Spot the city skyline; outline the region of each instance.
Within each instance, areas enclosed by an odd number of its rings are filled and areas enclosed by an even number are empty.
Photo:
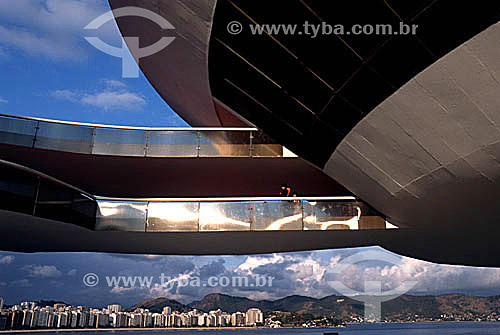
[[[302,328],[335,327],[375,321],[364,313],[362,307],[353,299],[336,295],[316,300],[305,297],[291,296],[272,303],[268,301],[243,301],[237,297],[226,297],[212,295],[206,297],[196,305],[184,306],[170,300],[160,299],[145,301],[128,308],[115,304],[100,308],[79,305],[75,306],[55,301],[26,301],[0,310],[0,330],[21,330],[56,329],[64,330],[101,328],[105,329],[140,328],[145,329],[174,328],[254,327],[279,328],[283,327]],[[500,321],[499,307],[500,303],[500,296],[492,297],[470,297],[454,294],[439,296],[401,296],[395,304],[384,305],[385,311],[380,321],[392,323],[451,321],[496,322]],[[405,303],[405,307],[401,310],[401,303]]]
[[[31,254],[0,252],[0,272],[4,275],[0,281],[0,295],[8,305],[27,300],[57,300],[72,304],[76,303],[103,307],[111,302],[131,306],[142,300],[160,297],[165,297],[184,303],[195,301],[210,293],[223,293],[258,300],[273,300],[294,294],[315,297],[322,297],[338,293],[325,280],[328,271],[344,258],[364,248],[247,256],[209,256],[197,257],[187,256],[125,255],[82,253],[78,254]],[[377,262],[361,263],[346,270],[343,278],[345,284],[362,292],[364,280],[381,280],[384,290],[395,288],[406,280],[415,279],[419,282],[408,294],[426,294],[459,293],[490,296],[500,294],[500,270],[493,268],[481,268],[439,265],[404,257],[400,266],[396,269],[389,264]],[[199,278],[203,282],[214,276],[246,276],[252,279],[257,275],[274,277],[271,286],[261,287],[179,286],[180,278]],[[137,283],[134,287],[108,286],[105,276],[152,276],[158,284],[161,273],[172,278],[168,285],[145,287]],[[99,284],[94,287],[84,285],[83,278],[87,273],[94,273],[101,277]],[[366,250],[382,250],[375,247]]]
[[[61,303],[55,303],[51,306],[46,304],[42,305],[32,301],[25,301],[4,311],[0,307],[0,330],[11,329],[53,329],[102,328],[164,328],[187,327],[248,327],[264,325],[264,316],[261,310],[257,308],[251,308],[244,312],[227,313],[219,309],[207,312],[203,312],[193,309],[187,312],[174,310],[168,306],[164,307],[161,313],[153,312],[143,308],[137,308],[132,311],[124,311],[120,304],[113,304],[101,309],[84,306],[74,306]]]

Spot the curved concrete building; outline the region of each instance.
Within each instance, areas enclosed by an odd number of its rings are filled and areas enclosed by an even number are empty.
[[[225,0],[214,1],[110,0],[112,7],[138,6],[155,11],[174,24],[179,41],[155,56],[141,60],[141,68],[159,92],[185,120],[196,126],[231,126],[251,123],[314,165],[401,228],[409,229],[414,238],[392,240],[383,244],[387,248],[414,257],[453,263],[500,265],[489,255],[496,249],[500,212],[495,204],[499,194],[500,153],[497,148],[500,134],[500,4],[484,0],[472,4],[446,0],[388,1],[265,1]],[[313,38],[302,30],[305,22],[312,25],[341,24],[345,26],[383,24],[398,32],[404,24],[416,28],[416,34],[354,35],[319,34]],[[127,18],[119,18],[118,23],[124,36],[144,36],[153,42],[165,33]],[[270,33],[264,29],[257,34],[251,31],[269,24],[294,24],[301,33]],[[242,30],[237,35],[228,31],[228,25],[235,21],[241,24]],[[202,105],[193,110],[190,94],[195,95]],[[186,85],[203,85],[203,89],[192,90],[186,95]],[[189,35],[197,31],[195,39]]]

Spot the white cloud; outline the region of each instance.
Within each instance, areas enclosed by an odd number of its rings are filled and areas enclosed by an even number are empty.
[[[289,265],[286,269],[293,272],[297,279],[305,283],[309,281],[317,282],[321,281],[326,271],[326,267],[317,260],[313,259],[311,256],[299,262]]]
[[[110,293],[115,294],[121,295],[124,294],[129,293],[129,292],[138,290],[138,288],[132,287],[122,287],[114,286],[110,291]]]
[[[109,92],[105,92],[94,94],[90,94],[84,95],[81,99],[82,103],[107,110],[114,109],[125,109],[132,110],[141,109],[146,103],[144,99],[140,96],[134,93],[128,92],[120,92],[113,91]]]
[[[80,94],[70,90],[58,90],[51,92],[51,96],[58,99],[70,101],[74,102],[78,102],[80,99]]]
[[[6,256],[0,257],[0,264],[10,264],[14,261],[15,257],[10,255]]]
[[[144,108],[146,104],[145,100],[141,95],[129,91],[125,89],[118,89],[119,86],[124,87],[124,83],[117,81],[106,81],[106,87],[103,91],[88,93],[71,90],[57,90],[50,93],[51,96],[58,99],[82,104],[83,105],[90,106],[105,110],[140,110]]]
[[[64,59],[79,60],[86,58],[86,53],[82,46],[78,45],[74,39],[68,39],[63,43],[58,39],[54,39],[53,37],[39,36],[27,30],[14,28],[7,28],[0,25],[0,43],[22,50],[28,54],[36,56],[39,55],[44,56],[53,60],[60,60]]]
[[[54,277],[58,277],[62,275],[61,271],[58,270],[56,266],[50,265],[26,265],[23,269],[29,272],[31,276],[38,277],[47,277],[45,278]]]
[[[75,269],[73,269],[71,270],[67,273],[69,276],[74,276],[77,272],[77,270]]]
[[[114,80],[106,79],[107,80],[103,80],[103,82],[107,87],[116,88],[126,88],[127,86],[127,84],[123,82],[118,80]]]
[[[363,292],[365,281],[380,281],[382,284],[382,291],[390,290],[400,287],[403,283],[408,282],[416,281],[416,285],[407,293],[412,294],[430,294],[453,293],[489,294],[500,289],[500,269],[444,265],[427,262],[405,257],[401,257],[400,263],[396,265],[383,263],[369,262],[363,262],[349,266],[340,274],[334,278],[356,291]]]
[[[253,270],[259,267],[264,265],[271,264],[283,263],[285,259],[284,258],[283,256],[277,254],[273,254],[272,257],[250,256],[246,258],[245,262],[239,265],[236,270],[237,271],[251,272]]]
[[[80,60],[86,58],[91,47],[83,38],[90,32],[83,29],[92,20],[109,10],[104,0],[18,0],[14,1],[0,1],[0,44],[19,49],[31,55],[40,55],[55,60],[67,59],[74,60]],[[111,44],[120,45],[121,38],[114,22],[109,22],[100,29],[94,32],[93,36],[97,36]]]
[[[344,269],[341,274],[331,276],[331,272],[337,263],[345,257],[352,255],[352,250],[347,253],[345,249],[325,252],[315,252],[311,254],[278,254],[270,256],[249,256],[234,270],[239,274],[250,276],[259,275],[276,277],[272,287],[258,292],[244,289],[234,289],[232,293],[236,293],[249,297],[259,299],[275,299],[294,294],[321,297],[334,294],[341,294],[328,285],[328,280],[337,280],[349,287],[359,292],[363,292],[365,281],[381,281],[383,291],[397,288],[405,282],[414,281],[418,282],[408,294],[431,294],[454,293],[481,294],[493,294],[500,289],[500,269],[442,265],[427,262],[405,257],[400,257],[401,261],[396,265],[380,262],[365,261],[350,266]],[[381,250],[380,248],[369,248]]]

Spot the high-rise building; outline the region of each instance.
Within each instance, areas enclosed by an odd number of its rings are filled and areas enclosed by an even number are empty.
[[[232,326],[236,327],[245,326],[245,324],[246,314],[241,312],[236,312],[231,315],[231,322]]]
[[[73,328],[77,328],[80,316],[80,315],[81,314],[76,311],[72,311],[70,315],[71,315],[71,317],[70,328],[75,329]]]
[[[34,310],[37,305],[37,303],[35,302],[21,302],[20,305],[22,309]]]
[[[121,312],[122,307],[120,306],[122,305],[116,304],[111,304],[113,305],[108,305],[107,308],[110,314],[111,313],[116,313]]]
[[[263,314],[261,310],[256,308],[250,308],[246,313],[246,325],[249,326],[253,326],[263,324]]]
[[[221,317],[220,315],[221,320],[220,324],[222,327],[231,325],[231,315],[226,313],[222,313]]]
[[[66,308],[66,304],[62,303],[57,303],[53,305],[54,310],[64,310]]]
[[[57,315],[56,327],[59,328],[67,328],[69,323],[69,316],[67,312],[59,312]]]
[[[22,329],[23,315],[22,311],[19,311],[17,310],[10,313],[10,328],[14,330],[17,330]]]
[[[23,313],[23,323],[22,321],[23,328],[30,328],[31,326],[31,322],[33,315],[33,311],[29,310],[24,310]]]
[[[142,326],[143,320],[142,314],[138,313],[132,313],[130,316],[129,322],[129,326],[137,328]]]
[[[79,320],[78,325],[79,328],[85,328],[89,326],[89,312],[87,311],[81,311]]]
[[[143,317],[143,322],[142,327],[148,328],[152,327],[153,323],[152,313],[146,313]]]
[[[105,328],[109,326],[109,314],[100,311],[96,313],[96,328]]]
[[[95,328],[96,322],[96,315],[94,311],[91,311],[89,312],[88,327],[93,328]]]

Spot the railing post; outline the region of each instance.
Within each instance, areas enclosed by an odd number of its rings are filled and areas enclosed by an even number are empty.
[[[150,202],[148,201],[146,205],[145,216],[146,214],[145,223],[145,232],[148,232],[149,220],[149,208]]]
[[[198,202],[198,217],[197,228],[197,232],[200,232],[201,231],[200,226],[200,218],[201,202]]]
[[[250,131],[250,140],[249,153],[249,157],[252,158],[253,156],[253,149],[254,151],[253,144],[253,131]]]
[[[255,203],[251,202],[249,202],[249,207],[250,225],[250,231],[254,231],[255,229],[255,207],[254,209]]]
[[[305,216],[304,211],[304,206],[305,200],[301,200],[300,202],[301,202],[302,218],[302,231],[304,231],[305,224],[304,221]]]
[[[37,121],[35,128],[35,132],[32,145],[32,148],[35,148],[35,146],[37,139],[38,131],[40,128],[40,121]]]
[[[144,157],[147,157],[148,146],[149,142],[149,131],[145,131],[146,135],[145,136],[145,140],[144,153]]]
[[[90,146],[90,153],[92,154],[95,152],[93,152],[95,144],[96,130],[96,129],[94,126],[92,129],[92,134]]]
[[[197,155],[198,159],[200,157],[201,143],[201,133],[198,129],[197,134]]]

